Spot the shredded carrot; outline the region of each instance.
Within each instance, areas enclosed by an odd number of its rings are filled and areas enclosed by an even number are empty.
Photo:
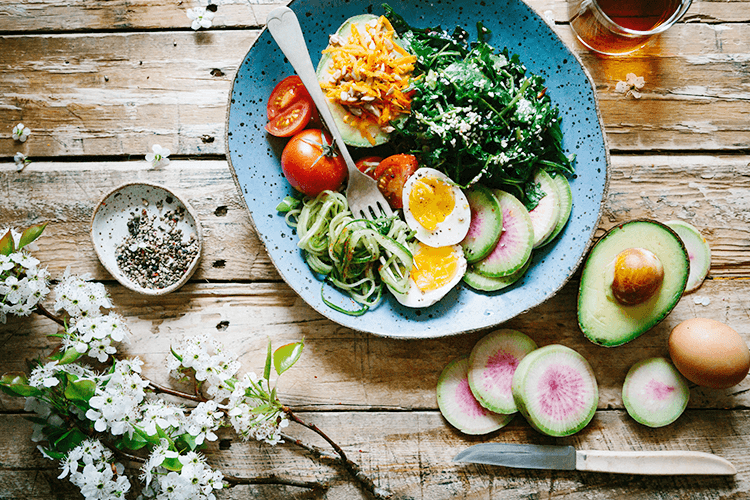
[[[395,31],[386,17],[382,16],[374,23],[370,22],[364,25],[364,32],[356,24],[352,25],[350,38],[342,43],[333,43],[322,52],[331,54],[330,78],[321,82],[321,86],[327,97],[343,106],[347,111],[344,121],[357,129],[371,144],[375,144],[375,140],[368,128],[374,124],[383,128],[400,115],[409,113],[411,100],[409,92],[410,78],[416,58],[393,41]]]

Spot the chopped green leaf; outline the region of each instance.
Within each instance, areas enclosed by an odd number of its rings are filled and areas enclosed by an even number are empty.
[[[295,209],[299,207],[302,201],[298,199],[291,196],[287,196],[277,205],[276,210],[279,212],[285,213]]]

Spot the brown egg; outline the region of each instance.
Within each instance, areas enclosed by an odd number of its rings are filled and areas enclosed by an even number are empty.
[[[746,377],[750,368],[750,350],[740,335],[732,328],[715,320],[703,318],[694,318],[682,322],[673,329],[669,337],[668,346],[671,359],[678,370],[690,381],[701,386],[719,389],[727,388],[736,385]]]

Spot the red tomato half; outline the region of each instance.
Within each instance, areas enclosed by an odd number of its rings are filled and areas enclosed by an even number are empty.
[[[405,182],[418,168],[418,162],[415,156],[407,154],[397,154],[388,157],[382,160],[374,172],[374,176],[378,183],[379,188],[393,209],[399,209],[403,208],[402,195]]]
[[[269,121],[265,128],[271,134],[278,137],[289,137],[303,129],[310,121],[315,107],[309,94],[298,76],[294,75],[283,79],[273,90],[267,104],[267,114]]]
[[[366,174],[376,180],[376,178],[374,173],[379,164],[382,160],[382,157],[374,156],[370,156],[359,159],[356,163],[356,167],[362,172]]]
[[[336,190],[340,189],[347,177],[348,172],[344,159],[332,148],[333,140],[329,134],[319,129],[307,129],[295,135],[287,144],[282,152],[281,163],[283,174],[294,188],[309,196],[315,196],[325,190]]]

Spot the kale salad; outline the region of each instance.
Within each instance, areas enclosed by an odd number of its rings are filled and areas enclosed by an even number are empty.
[[[488,43],[491,33],[481,23],[477,23],[478,40],[470,44],[468,32],[457,26],[451,33],[439,27],[429,28],[413,28],[388,5],[384,5],[385,13],[406,49],[417,57],[412,84],[411,113],[393,124],[395,130],[391,140],[399,150],[411,152],[420,157],[422,164],[444,172],[459,185],[466,187],[479,182],[489,187],[508,190],[522,200],[528,209],[532,209],[544,195],[538,184],[531,182],[534,171],[540,167],[551,174],[574,175],[574,157],[563,152],[559,111],[546,93],[544,78],[528,71],[516,54],[510,54],[508,50],[497,51]]]

